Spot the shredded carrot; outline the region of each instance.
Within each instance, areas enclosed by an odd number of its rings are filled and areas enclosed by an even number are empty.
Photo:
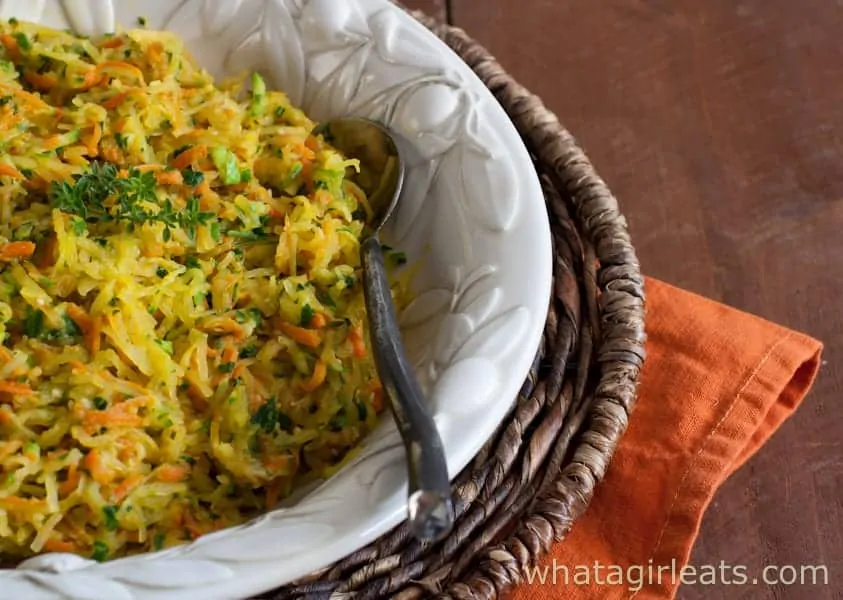
[[[12,422],[13,420],[13,415],[9,412],[8,411],[0,410],[0,424],[8,424]]]
[[[128,92],[121,92],[110,98],[102,103],[102,107],[108,110],[111,110],[118,107],[128,96],[131,93],[127,91]]]
[[[178,465],[163,465],[156,470],[156,478],[160,481],[170,483],[182,482],[189,474],[189,470],[186,466]]]
[[[264,461],[264,465],[272,472],[286,475],[294,473],[298,469],[299,463],[299,459],[298,454],[294,453],[284,453],[286,454],[274,455]]]
[[[67,305],[66,311],[69,318],[79,327],[83,334],[87,348],[92,355],[96,353],[100,348],[102,323],[100,318],[89,316],[82,308],[72,303]]]
[[[311,135],[307,137],[304,143],[307,148],[315,152],[319,151],[321,149],[321,145],[318,138]]]
[[[68,470],[67,479],[58,485],[58,491],[61,496],[66,497],[73,493],[77,489],[81,476],[77,470],[77,465],[74,463],[69,466]]]
[[[89,331],[85,332],[85,342],[92,356],[99,352],[101,346],[101,342],[102,320],[97,317],[92,317],[92,322]]]
[[[84,467],[88,470],[95,481],[102,485],[107,485],[113,480],[115,475],[103,463],[102,458],[99,450],[95,448],[88,452],[83,461]]]
[[[242,340],[246,337],[243,327],[233,319],[229,317],[211,318],[198,328],[207,333],[228,334],[233,335],[235,339]]]
[[[198,523],[189,511],[184,511],[183,515],[183,519],[185,528],[188,532],[191,537],[191,539],[195,539],[205,533]]]
[[[23,78],[35,88],[40,91],[49,91],[55,87],[58,82],[56,76],[51,74],[41,74],[28,71],[24,73]]]
[[[378,414],[383,410],[384,406],[384,391],[382,386],[378,382],[374,387],[372,392],[373,396],[373,407]]]
[[[62,143],[62,138],[60,134],[55,134],[45,138],[43,143],[43,147],[48,150],[57,149]]]
[[[0,41],[5,47],[13,61],[18,62],[21,57],[20,49],[16,39],[11,34],[0,35]]]
[[[96,68],[90,68],[86,73],[84,77],[83,81],[81,85],[78,89],[81,91],[85,91],[90,89],[96,86],[101,83],[103,79],[102,75],[98,72]]]
[[[113,163],[120,163],[123,161],[123,157],[121,153],[116,144],[112,143],[107,144],[103,142],[101,152],[102,157],[107,161]]]
[[[113,49],[118,48],[123,45],[123,39],[120,37],[111,37],[103,40],[98,43],[97,46],[102,49]]]
[[[73,303],[69,303],[66,308],[67,315],[83,332],[91,327],[92,323],[91,317],[79,306]]]
[[[238,353],[237,348],[232,345],[227,345],[224,349],[221,358],[223,363],[227,363],[234,362],[237,357]]]
[[[0,245],[0,260],[8,260],[20,258],[30,258],[36,249],[35,243],[28,241],[17,241]]]
[[[86,428],[90,430],[105,426],[133,428],[142,426],[144,422],[143,418],[139,416],[125,413],[121,411],[114,412],[108,411],[101,412],[99,411],[86,412],[83,422]]]
[[[129,476],[113,489],[112,497],[115,502],[121,502],[135,488],[142,483],[144,477],[138,474],[134,474]]]
[[[318,313],[313,316],[310,322],[310,326],[315,329],[319,329],[323,328],[327,324],[327,320],[323,314]]]
[[[71,541],[67,541],[56,538],[49,538],[44,544],[43,549],[48,552],[63,553],[75,553],[77,550],[77,546]]]
[[[300,143],[299,147],[296,149],[299,155],[303,164],[303,167],[314,160],[316,156],[314,151],[304,143]]]
[[[30,396],[35,395],[36,392],[26,384],[9,381],[4,381],[0,380],[0,393],[5,393],[20,396]]]
[[[286,322],[281,322],[279,326],[282,332],[296,342],[305,346],[313,348],[318,347],[321,343],[321,338],[316,332],[300,327],[291,324]]]
[[[172,162],[173,166],[179,169],[184,169],[197,161],[206,157],[208,153],[208,148],[204,145],[196,145],[180,153]]]
[[[164,171],[156,174],[156,180],[159,185],[179,185],[183,183],[183,178],[181,172],[177,170],[173,170],[169,171]]]
[[[47,505],[46,500],[35,498],[23,498],[15,496],[7,496],[9,497],[0,498],[0,508],[4,508],[8,510],[19,511],[24,511],[43,510]]]
[[[324,360],[319,359],[316,363],[311,378],[307,381],[302,383],[302,386],[305,391],[311,392],[317,389],[325,380],[327,373],[327,366]]]
[[[95,123],[91,134],[86,143],[89,156],[94,157],[98,156],[99,151],[98,147],[102,137],[102,128],[99,123]]]
[[[23,174],[19,170],[12,166],[6,163],[0,162],[0,176],[6,176],[11,177],[15,179],[24,179]]]
[[[354,356],[358,358],[362,358],[366,356],[366,347],[363,339],[362,326],[358,323],[351,328],[348,335],[348,338],[352,345]]]

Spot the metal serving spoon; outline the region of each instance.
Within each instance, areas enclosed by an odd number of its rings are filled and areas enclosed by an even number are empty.
[[[365,300],[370,326],[370,338],[377,371],[406,449],[409,482],[408,509],[409,522],[417,539],[430,542],[442,540],[453,528],[454,514],[449,480],[442,442],[433,420],[423,405],[423,396],[403,349],[401,335],[387,279],[384,256],[379,235],[399,201],[405,175],[405,162],[412,149],[407,142],[376,122],[358,118],[345,118],[324,123],[315,129],[314,134],[322,134],[327,142],[347,157],[360,160],[360,172],[351,179],[366,192],[373,217],[364,232],[361,242],[361,257]]]

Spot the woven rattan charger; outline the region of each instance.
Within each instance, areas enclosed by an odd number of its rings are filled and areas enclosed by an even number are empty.
[[[489,54],[461,30],[434,21],[420,12],[412,14],[448,44],[475,72],[503,105],[525,142],[542,181],[554,245],[554,285],[541,347],[512,411],[498,431],[453,483],[458,521],[452,534],[445,542],[427,548],[412,539],[405,524],[309,580],[277,589],[262,597],[276,599],[409,599],[433,597],[473,600],[492,600],[520,581],[528,568],[556,542],[564,538],[578,517],[585,511],[622,435],[635,402],[637,381],[644,358],[644,304],[643,277],[616,201],[573,138],[539,100],[511,78]]]

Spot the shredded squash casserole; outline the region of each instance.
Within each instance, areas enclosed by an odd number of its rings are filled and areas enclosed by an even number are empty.
[[[71,552],[101,560],[168,547],[253,518],[305,482],[332,474],[376,423],[382,393],[369,352],[359,261],[359,242],[369,210],[364,193],[348,179],[357,165],[339,154],[282,92],[270,91],[257,73],[219,85],[189,57],[174,34],[137,29],[96,40],[13,20],[0,23],[0,458],[0,555],[15,560],[43,552]],[[393,265],[404,261],[402,254],[390,252]],[[398,305],[404,286],[394,285]]]

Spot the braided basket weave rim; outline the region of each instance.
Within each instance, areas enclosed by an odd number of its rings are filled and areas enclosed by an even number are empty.
[[[478,75],[509,115],[530,152],[542,184],[551,225],[554,251],[554,286],[541,347],[513,409],[501,427],[453,483],[457,521],[453,534],[442,543],[427,547],[413,540],[405,523],[310,579],[281,587],[261,597],[275,599],[371,600],[390,597],[402,600],[430,597],[465,600],[493,600],[523,580],[527,572],[556,542],[563,540],[588,506],[622,436],[635,403],[638,380],[644,360],[644,279],[617,201],[573,137],[539,99],[515,81],[488,52],[461,29],[441,23],[418,11],[407,11],[441,39]]]

